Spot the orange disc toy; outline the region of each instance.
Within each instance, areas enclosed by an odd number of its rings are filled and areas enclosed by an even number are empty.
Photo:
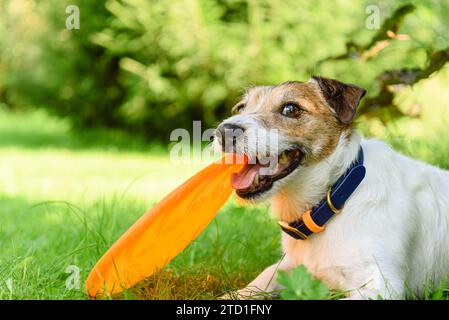
[[[91,297],[116,294],[130,287],[159,270],[174,258],[204,230],[227,200],[233,191],[230,180],[233,173],[240,171],[243,167],[246,160],[237,165],[234,155],[232,158],[228,156],[222,159],[221,163],[215,162],[196,174],[173,191],[132,225],[99,260],[87,278],[86,285],[87,294]]]

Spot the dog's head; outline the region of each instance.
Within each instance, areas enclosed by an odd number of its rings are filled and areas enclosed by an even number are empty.
[[[352,123],[359,101],[367,91],[354,85],[342,83],[336,80],[313,76],[309,82],[288,82],[275,86],[254,87],[249,90],[233,109],[234,115],[221,123],[216,131],[215,147],[229,153],[245,154],[249,156],[250,160],[240,174],[234,176],[232,183],[237,194],[240,198],[248,200],[257,200],[266,198],[276,193],[288,176],[300,169],[326,159],[335,149],[343,133],[349,134],[352,129]]]

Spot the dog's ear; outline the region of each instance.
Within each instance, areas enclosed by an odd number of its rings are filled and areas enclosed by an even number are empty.
[[[357,106],[362,98],[366,94],[366,90],[355,85],[343,83],[337,80],[316,76],[312,76],[312,81],[314,81],[318,84],[325,99],[329,105],[335,112],[339,120],[344,124],[350,124],[355,116]]]

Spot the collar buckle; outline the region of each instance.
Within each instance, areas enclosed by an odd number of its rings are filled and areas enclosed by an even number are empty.
[[[337,209],[332,202],[331,196],[332,188],[333,187],[330,187],[327,193],[326,198],[327,203],[329,207],[335,215],[341,212],[342,208]]]
[[[283,221],[278,221],[278,223],[283,230],[288,233],[289,232],[293,233],[294,234],[299,238],[297,239],[305,240],[309,237],[297,229],[289,225],[287,222]]]

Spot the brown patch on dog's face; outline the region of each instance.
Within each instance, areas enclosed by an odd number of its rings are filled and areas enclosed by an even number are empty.
[[[351,85],[347,85],[334,80],[322,78],[315,78],[310,82],[287,82],[277,86],[263,87],[255,87],[249,90],[245,96],[234,108],[234,113],[251,116],[258,120],[266,129],[274,128],[278,130],[281,137],[293,145],[298,145],[305,153],[304,164],[312,164],[325,158],[333,152],[343,131],[350,132],[352,128],[351,121],[354,115],[357,104],[366,91],[362,89]]]

